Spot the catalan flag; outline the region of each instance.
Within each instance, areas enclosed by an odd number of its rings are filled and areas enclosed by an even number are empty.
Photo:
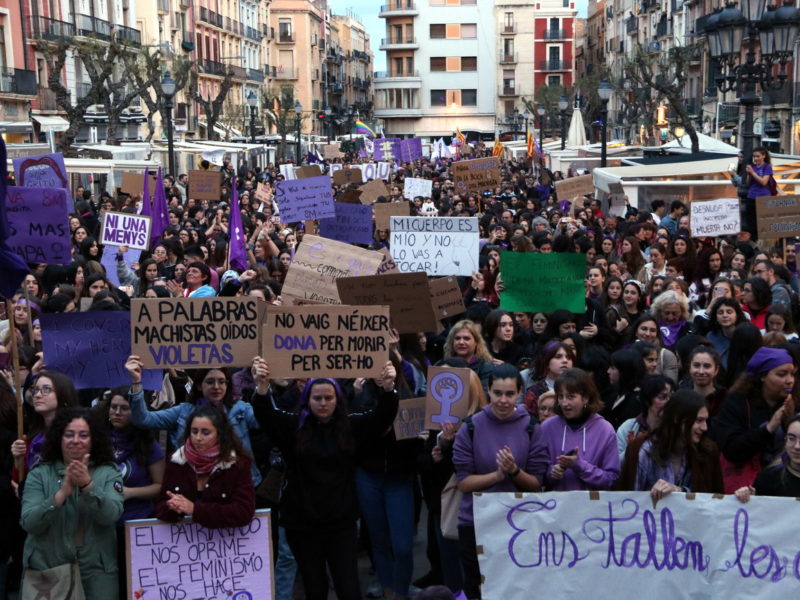
[[[356,132],[362,134],[368,135],[372,138],[376,138],[376,133],[367,124],[360,120],[355,121]]]
[[[492,156],[497,157],[501,157],[503,153],[504,148],[501,142],[496,137],[494,144],[492,155]]]
[[[534,154],[534,143],[533,136],[530,130],[528,130],[526,139],[527,143],[527,157],[532,158]]]
[[[466,143],[466,138],[462,132],[461,133],[460,128],[457,128],[457,131],[456,136],[461,145],[465,145]]]

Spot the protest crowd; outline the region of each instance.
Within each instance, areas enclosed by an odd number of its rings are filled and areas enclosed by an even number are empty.
[[[491,158],[491,149],[477,147],[469,157],[391,161],[387,179],[364,181],[355,166],[371,159],[350,155],[323,161],[309,154],[308,173],[283,164],[260,169],[230,160],[185,174],[142,176],[142,194],[68,189],[68,260],[21,262],[0,211],[3,292],[10,302],[0,326],[0,437],[2,521],[0,600],[13,591],[34,599],[43,585],[55,586],[53,598],[188,598],[145,593],[164,574],[132,577],[125,523],[153,517],[175,525],[187,517],[207,530],[248,527],[259,509],[271,509],[273,589],[277,600],[342,598],[481,598],[481,581],[472,492],[647,490],[655,501],[679,491],[736,495],[743,504],[756,496],[800,496],[800,419],[797,415],[800,301],[794,240],[756,241],[750,233],[692,238],[687,205],[680,201],[657,201],[615,216],[590,194],[558,198],[557,182],[578,174],[550,172],[529,159]],[[113,223],[105,213],[150,216],[144,243],[102,244]],[[411,435],[402,426],[411,410],[450,394],[458,419],[421,419]],[[427,574],[413,581],[413,538],[427,530]],[[474,159],[496,161],[466,185],[456,171]],[[193,196],[193,181],[213,172],[212,199]],[[360,582],[357,559],[368,555],[375,580]],[[449,291],[446,309],[429,300],[429,284]],[[429,181],[423,195],[405,197],[407,179]],[[371,307],[349,322],[337,305]],[[459,235],[475,237],[474,258],[469,243],[447,252]],[[770,194],[765,182],[753,177],[753,197]],[[0,206],[18,189],[9,173]],[[266,344],[261,325],[283,332]],[[321,208],[326,195],[335,201],[333,213]],[[440,242],[415,246],[428,232]],[[93,336],[87,358],[76,353]],[[545,297],[547,309],[525,309]],[[112,365],[102,363],[106,353],[118,356]]]

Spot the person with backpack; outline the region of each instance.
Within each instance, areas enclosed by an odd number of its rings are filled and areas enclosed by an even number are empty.
[[[478,562],[473,514],[473,492],[536,492],[541,491],[548,460],[547,450],[543,442],[539,425],[523,405],[517,405],[516,401],[522,391],[523,383],[519,370],[505,363],[496,367],[489,379],[488,392],[490,404],[464,423],[456,435],[453,450],[453,462],[459,489],[463,494],[459,514],[459,536],[461,560],[464,573],[464,590],[469,600],[480,599],[480,571]]]

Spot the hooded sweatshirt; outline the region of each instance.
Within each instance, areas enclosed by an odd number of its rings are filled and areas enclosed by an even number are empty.
[[[548,489],[552,491],[595,490],[611,490],[620,473],[619,457],[616,442],[616,435],[612,426],[598,414],[592,414],[583,424],[575,428],[571,427],[563,417],[559,416],[548,419],[541,425],[543,438],[549,452]],[[561,480],[554,480],[549,477],[558,456],[564,455],[578,447],[578,459],[574,466],[566,471]]]
[[[456,435],[453,451],[453,460],[457,481],[461,481],[470,475],[491,473],[497,470],[496,453],[505,446],[509,447],[519,468],[543,482],[547,464],[547,453],[542,437],[541,426],[535,423],[532,435],[527,431],[531,418],[524,406],[518,405],[512,415],[502,420],[496,417],[489,404],[471,418],[475,430],[470,434],[468,425],[462,425]],[[473,494],[463,494],[459,514],[459,525],[473,525]],[[481,492],[516,492],[521,491],[508,474],[504,480],[485,489]]]

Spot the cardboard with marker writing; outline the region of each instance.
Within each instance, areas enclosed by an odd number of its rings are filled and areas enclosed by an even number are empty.
[[[189,186],[188,193],[188,197],[197,200],[205,200],[216,201],[220,200],[221,186],[221,174],[219,171],[201,170],[190,170],[188,174],[188,180]]]
[[[377,251],[384,256],[376,274],[381,275],[400,272],[395,262],[388,249],[389,248],[382,247]]]
[[[434,310],[438,319],[441,320],[466,312],[463,296],[456,277],[451,276],[434,279],[429,280],[429,287]]]
[[[411,439],[417,438],[425,429],[425,419],[426,397],[417,398],[400,399],[397,414],[393,424],[393,428],[396,440]]]
[[[308,166],[296,168],[295,175],[296,179],[301,179],[320,176],[323,174],[321,169],[319,165],[314,164]]]
[[[456,428],[460,426],[462,419],[468,416],[470,381],[470,369],[429,366],[428,371],[428,378],[425,417],[425,429],[440,430],[444,422],[451,422]]]
[[[375,204],[380,196],[389,198],[390,194],[390,190],[381,179],[371,179],[368,183],[364,184],[359,188],[362,193],[360,200],[363,204]]]
[[[358,184],[362,183],[363,179],[363,175],[361,169],[353,168],[344,168],[334,172],[332,178],[335,185],[345,185],[353,183]]]
[[[123,171],[120,189],[122,192],[132,196],[140,196],[143,194],[144,186],[144,173],[124,172]],[[156,175],[150,175],[149,190],[151,197],[154,193],[157,179]]]
[[[373,204],[373,209],[375,220],[376,229],[388,230],[390,226],[391,217],[396,216],[410,216],[411,212],[411,204],[405,200],[401,202],[377,203]]]

